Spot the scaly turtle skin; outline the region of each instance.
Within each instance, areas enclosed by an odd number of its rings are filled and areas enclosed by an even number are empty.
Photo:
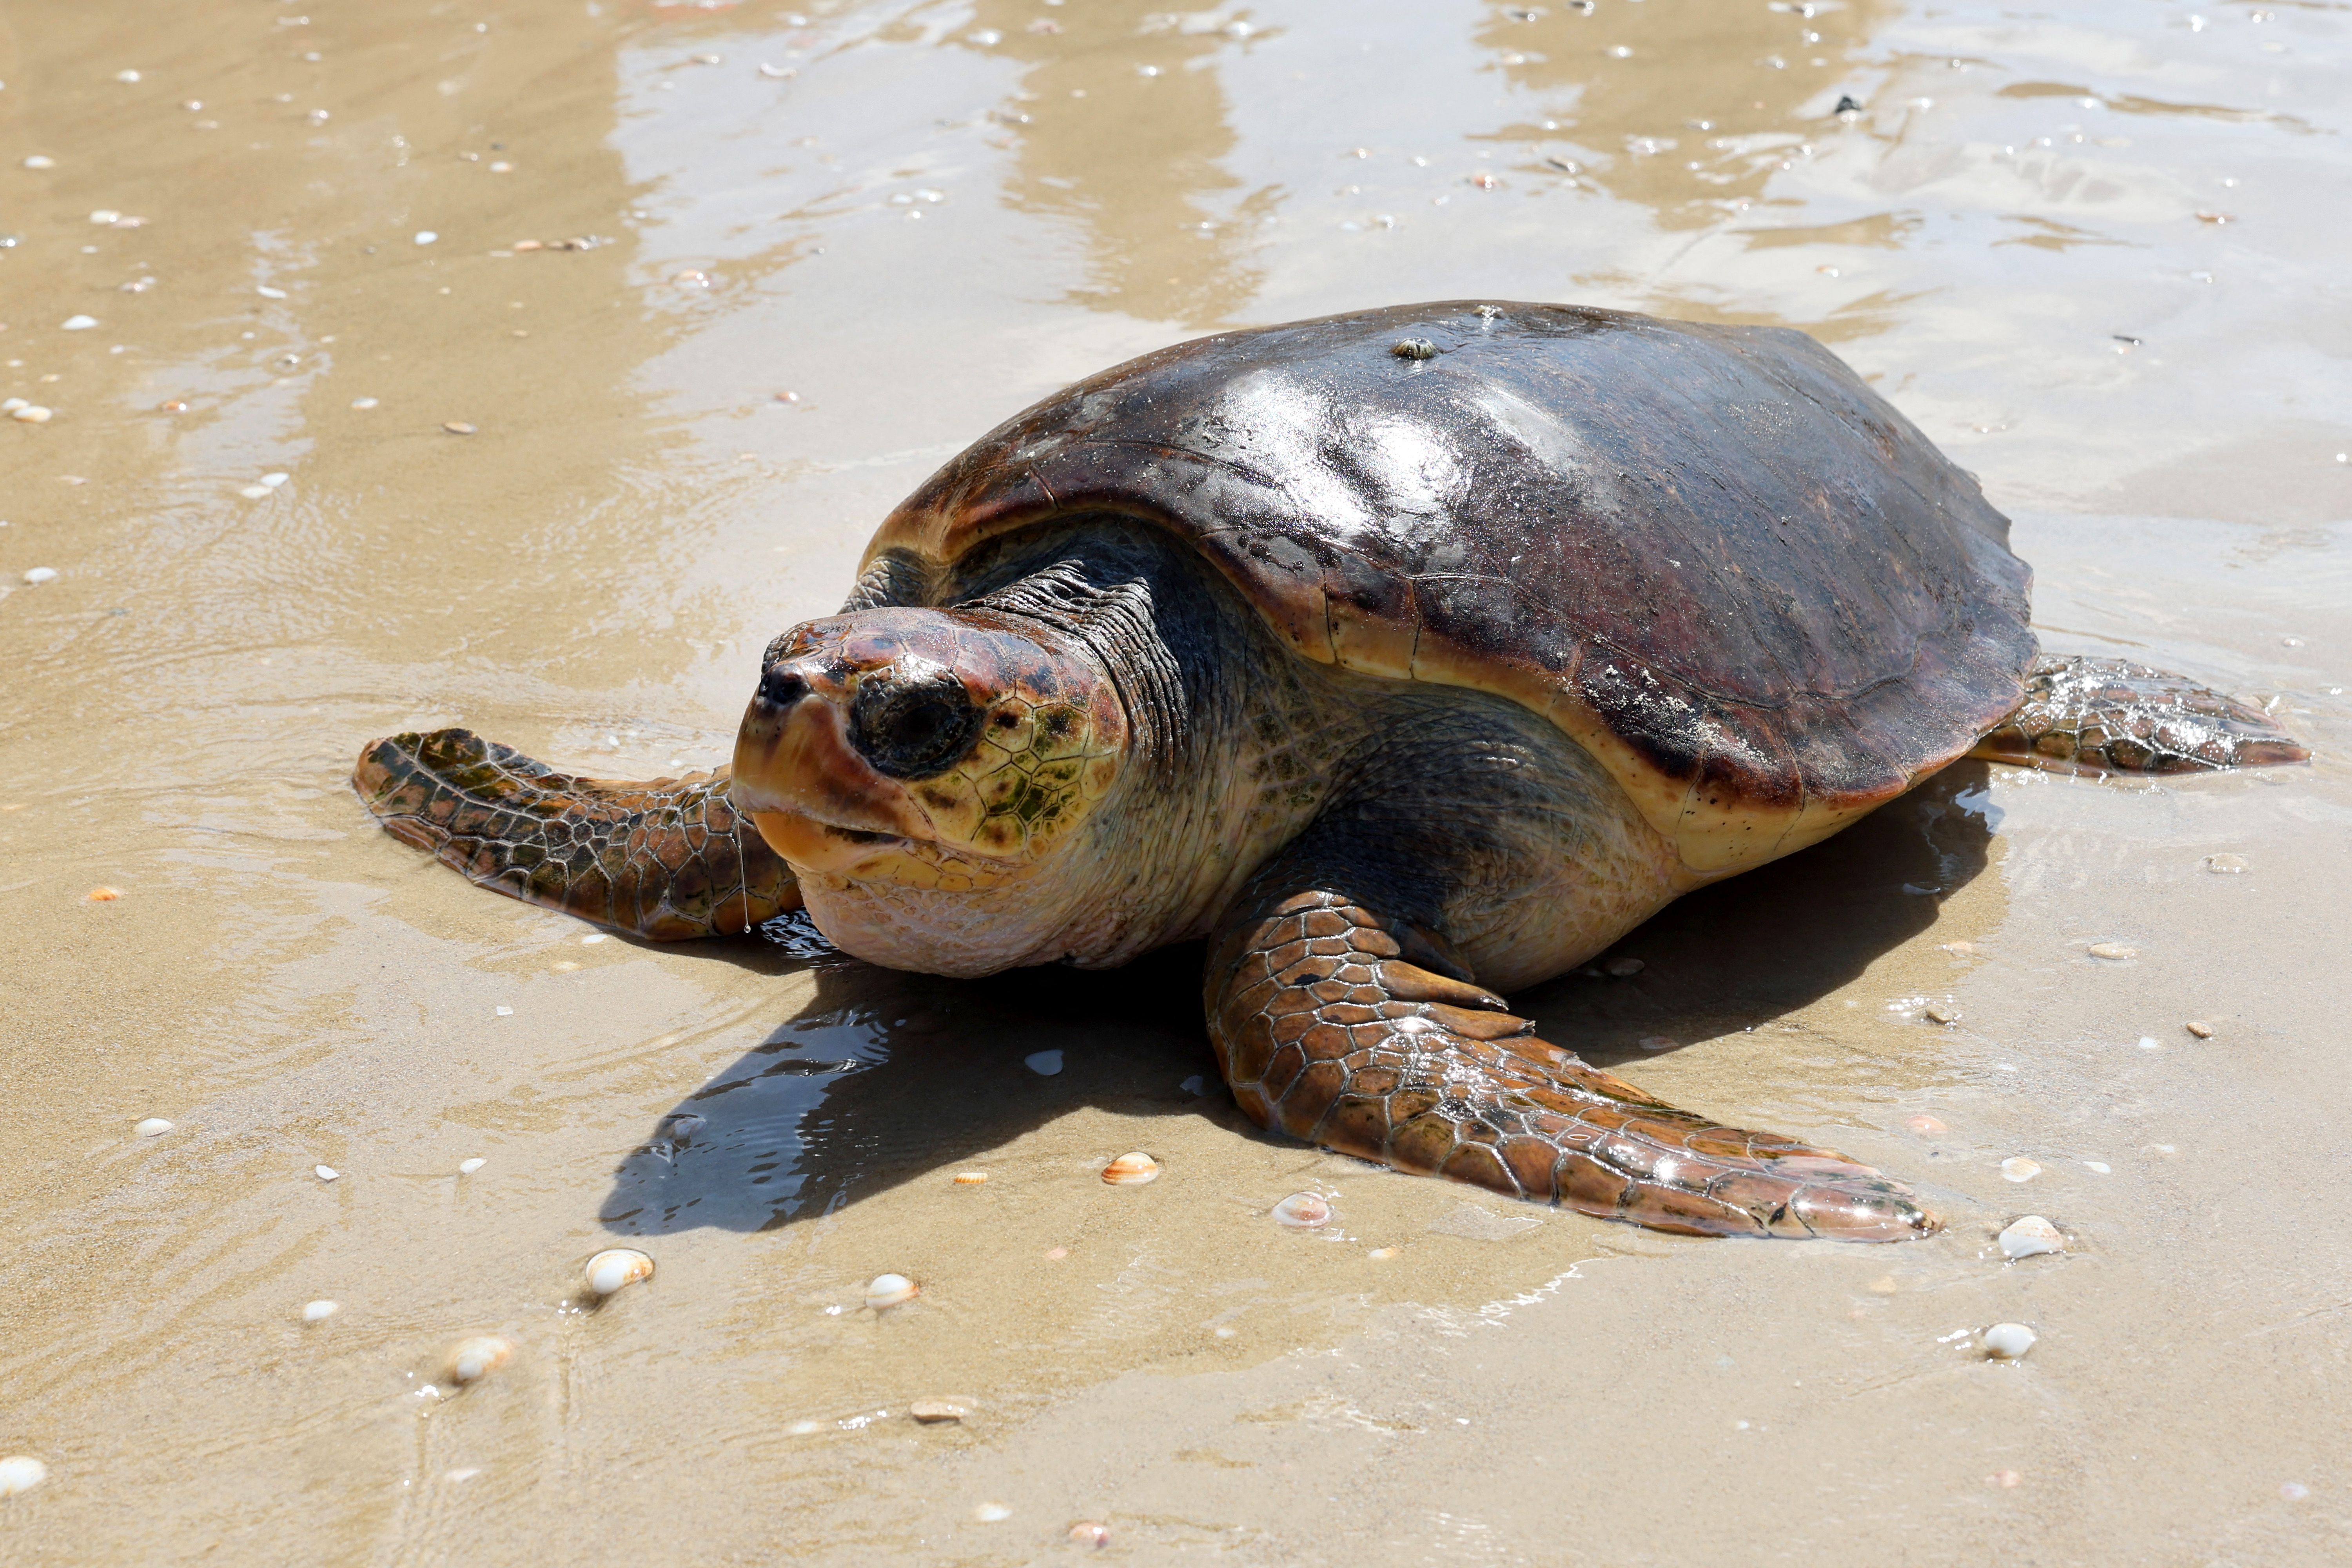
[[[1835,1152],[1678,1111],[1534,1035],[1500,996],[1584,962],[1681,893],[1820,840],[1965,753],[2078,771],[2168,771],[2304,759],[2263,714],[2184,681],[2118,661],[2040,659],[2026,619],[2030,575],[1975,483],[1819,344],[1793,331],[1701,326],[1563,306],[1453,302],[1352,314],[1178,344],[1076,384],[982,437],[884,521],[843,614],[793,628],[769,647],[729,772],[637,786],[568,779],[459,730],[389,738],[364,752],[355,783],[387,826],[493,888],[658,938],[740,930],[799,901],[838,947],[880,964],[962,976],[1049,962],[1109,967],[1167,942],[1206,937],[1209,1035],[1237,1102],[1265,1126],[1397,1167],[1684,1233],[1904,1239],[1937,1226],[1899,1184]]]

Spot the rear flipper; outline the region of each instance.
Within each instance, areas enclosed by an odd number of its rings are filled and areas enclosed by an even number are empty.
[[[1985,735],[1969,754],[1988,760],[2084,774],[2116,773],[2164,773],[2308,762],[2310,753],[2260,710],[2175,676],[2126,660],[2074,656],[2041,658],[2027,678],[2025,700],[2001,724]]]
[[[572,777],[460,728],[426,733],[405,733],[374,742],[362,752],[352,781],[362,800],[394,837],[436,856],[478,885],[657,941],[738,933],[802,904],[792,871],[730,804],[728,770],[639,784]]]

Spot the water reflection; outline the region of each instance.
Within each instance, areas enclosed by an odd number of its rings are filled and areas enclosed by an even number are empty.
[[[1200,1018],[1198,945],[1184,945],[1110,973],[1038,968],[969,984],[880,970],[809,947],[818,991],[804,1011],[683,1101],[621,1165],[599,1217],[621,1234],[649,1235],[703,1226],[753,1232],[833,1212],[856,1199],[979,1155],[1084,1105],[1139,1115],[1216,1115],[1238,1136],[1255,1136],[1221,1091]],[[1964,763],[1826,844],[1684,900],[1620,944],[1673,979],[1664,988],[1569,975],[1521,999],[1548,1035],[1605,1064],[1627,1060],[1640,1034],[1695,1039],[1757,1025],[1815,1000],[1856,978],[1874,959],[1935,924],[1938,902],[1984,870],[1990,839],[1984,764]],[[1044,1049],[1063,1052],[1063,1071],[1042,1077],[1024,1063]]]

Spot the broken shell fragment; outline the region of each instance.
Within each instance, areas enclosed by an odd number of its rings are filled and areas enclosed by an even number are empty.
[[[967,1407],[954,1401],[939,1399],[912,1401],[908,1408],[910,1416],[919,1423],[928,1425],[950,1422],[961,1422],[968,1413]]]
[[[919,1288],[907,1277],[893,1272],[877,1276],[866,1288],[864,1298],[865,1305],[878,1311],[911,1301],[919,1292]]]
[[[1108,1545],[1111,1532],[1104,1523],[1089,1521],[1082,1521],[1072,1525],[1066,1534],[1072,1543],[1089,1548],[1099,1549]]]
[[[2031,1180],[2042,1173],[2042,1167],[2036,1162],[2025,1156],[2016,1156],[2004,1161],[2000,1168],[2005,1178],[2012,1182],[2021,1183]]]
[[[2248,869],[2249,864],[2243,858],[2233,854],[2223,853],[2207,856],[2203,862],[2205,868],[2210,873],[2222,875],[2240,874]]]
[[[453,1352],[449,1364],[449,1377],[459,1384],[470,1384],[504,1365],[511,1356],[513,1346],[507,1340],[494,1336],[481,1336],[462,1341]]]
[[[589,1289],[599,1298],[611,1296],[630,1284],[650,1278],[654,1271],[654,1262],[646,1253],[629,1248],[614,1248],[599,1252],[589,1260],[584,1273]]]
[[[1334,1216],[1329,1203],[1318,1194],[1309,1192],[1301,1192],[1291,1194],[1274,1205],[1270,1215],[1278,1224],[1294,1228],[1316,1228],[1328,1225]]]
[[[2053,1223],[2039,1215],[2028,1215],[2014,1221],[1999,1234],[1999,1243],[2005,1257],[2012,1261],[2042,1254],[2063,1254],[2065,1250],[2063,1236]]]
[[[1146,1152],[1132,1152],[1118,1157],[1108,1163],[1101,1173],[1103,1181],[1111,1184],[1142,1184],[1155,1180],[1160,1173],[1160,1165]]]
[[[471,1174],[482,1168],[487,1163],[483,1157],[470,1157],[461,1162],[457,1168],[460,1174]]]
[[[0,1497],[9,1497],[28,1491],[40,1485],[48,1476],[48,1467],[39,1458],[23,1455],[12,1455],[0,1459]]]
[[[1949,1004],[1931,1004],[1923,1010],[1923,1016],[1930,1023],[1945,1026],[1955,1024],[1963,1016],[1957,1007]]]
[[[1918,1135],[1928,1136],[1941,1133],[1948,1130],[1946,1123],[1935,1116],[1923,1113],[1906,1118],[1904,1124],[1907,1130]]]
[[[2101,942],[2089,945],[2088,953],[2095,958],[2118,962],[2135,959],[2139,956],[2138,950],[2126,944],[2116,942]]]
[[[2039,1338],[2032,1329],[2021,1323],[2004,1322],[1993,1325],[1982,1331],[1981,1342],[1989,1357],[2000,1360],[2016,1360],[2025,1356]]]
[[[1612,977],[1628,978],[1642,973],[1646,966],[1645,961],[1636,958],[1621,956],[1608,961],[1604,967],[1607,973]]]
[[[305,1304],[301,1315],[305,1323],[314,1323],[321,1321],[340,1311],[340,1303],[331,1300],[320,1299],[312,1300]]]
[[[1010,1518],[1012,1510],[1003,1505],[993,1502],[982,1502],[973,1509],[973,1518],[979,1522],[999,1522]]]
[[[321,1182],[332,1182],[339,1179],[340,1172],[333,1168],[321,1163],[314,1167],[314,1173]]]

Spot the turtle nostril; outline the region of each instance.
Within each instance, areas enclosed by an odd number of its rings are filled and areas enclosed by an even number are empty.
[[[780,710],[789,709],[808,694],[809,685],[803,677],[785,665],[778,664],[765,670],[757,694],[763,703]]]

